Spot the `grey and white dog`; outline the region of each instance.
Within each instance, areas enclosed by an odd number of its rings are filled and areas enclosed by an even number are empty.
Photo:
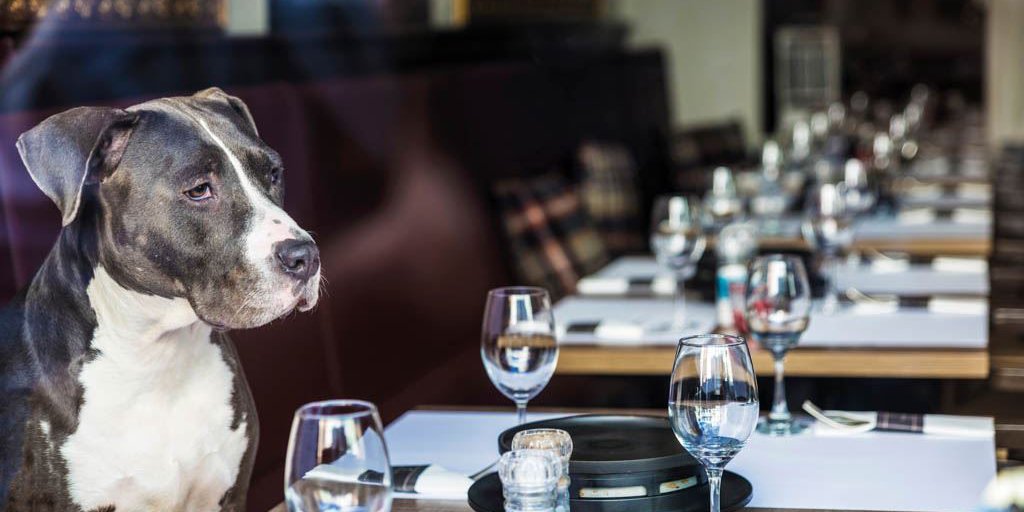
[[[159,99],[124,109],[83,107],[52,116],[21,136],[16,145],[33,180],[60,208],[64,224],[58,240],[29,287],[2,312],[0,328],[0,511],[243,511],[258,433],[256,411],[235,350],[223,331],[260,326],[295,310],[307,311],[319,300],[319,253],[310,236],[282,210],[282,159],[260,139],[252,117],[243,102],[215,88],[191,96]]]

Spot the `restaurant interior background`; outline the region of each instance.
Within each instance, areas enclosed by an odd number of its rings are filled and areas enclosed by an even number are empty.
[[[301,403],[332,397],[356,397],[374,401],[386,422],[414,407],[430,404],[511,406],[489,382],[478,356],[481,318],[487,290],[504,284],[548,285],[556,299],[574,294],[575,282],[623,254],[647,254],[648,214],[656,195],[672,191],[705,195],[715,166],[759,172],[765,141],[775,141],[788,152],[794,124],[836,104],[866,133],[851,132],[854,141],[869,140],[917,97],[922,123],[961,151],[954,158],[984,158],[994,190],[985,237],[963,251],[989,257],[989,335],[982,376],[969,378],[865,378],[854,371],[832,375],[810,371],[789,379],[791,404],[811,399],[821,407],[995,415],[997,421],[1018,419],[1024,382],[1024,204],[1024,3],[1013,0],[376,0],[0,0],[0,296],[6,301],[29,281],[60,231],[59,212],[33,184],[13,148],[17,135],[52,113],[83,104],[121,105],[218,86],[246,101],[265,140],[283,156],[287,170],[286,210],[317,237],[329,286],[317,310],[234,335],[261,418],[260,445],[248,507],[263,511],[278,502],[291,415]],[[668,368],[636,376],[560,369],[535,406],[664,408]],[[507,221],[517,200],[506,192],[541,180],[550,195],[570,195],[575,208],[540,241],[522,240]],[[688,288],[697,296],[714,299],[715,251],[708,250]],[[569,264],[553,272],[542,272],[545,243],[556,243],[569,254]],[[870,163],[878,146],[867,144],[849,150]],[[762,404],[770,403],[770,384],[762,380]],[[786,249],[806,256],[814,269],[812,253],[800,247]],[[909,363],[907,375],[927,375]]]

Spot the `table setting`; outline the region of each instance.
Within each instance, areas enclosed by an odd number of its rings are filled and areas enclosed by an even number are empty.
[[[668,381],[666,408],[660,410],[584,413],[550,411],[527,413],[527,403],[543,391],[555,371],[563,335],[557,331],[557,312],[544,289],[518,286],[494,289],[488,295],[481,332],[481,361],[495,387],[515,404],[516,412],[459,408],[409,411],[383,429],[375,405],[355,399],[310,403],[297,410],[287,454],[285,495],[289,510],[419,510],[528,511],[739,510],[743,508],[938,511],[971,509],[995,474],[994,426],[991,418],[906,414],[872,411],[823,411],[805,402],[807,416],[791,414],[785,398],[783,359],[805,331],[812,308],[809,286],[800,258],[769,254],[751,264],[747,316],[753,339],[776,355],[775,398],[767,414],[761,415],[756,375],[747,339],[727,334],[696,334],[679,338]]]
[[[648,255],[622,255],[591,274],[579,276],[575,288],[555,302],[543,286],[507,286],[489,290],[483,310],[480,343],[481,364],[492,385],[512,404],[507,407],[433,407],[408,410],[384,429],[374,404],[350,400],[311,403],[296,411],[287,455],[285,493],[288,510],[538,512],[732,511],[741,509],[943,511],[982,510],[983,497],[997,493],[994,419],[990,417],[877,410],[826,410],[807,400],[791,408],[786,387],[794,377],[981,378],[988,373],[988,262],[968,251],[919,250],[940,239],[952,246],[988,241],[990,187],[975,182],[979,163],[937,158],[932,145],[921,147],[912,120],[894,117],[893,126],[866,139],[871,153],[839,158],[828,150],[844,123],[843,111],[831,108],[802,128],[794,127],[790,161],[777,140],[764,143],[759,171],[735,174],[727,167],[714,168],[706,194],[668,193],[651,199]],[[557,375],[656,375],[665,395],[662,407],[642,410],[529,409],[529,405]],[[779,249],[779,239],[800,242]]]

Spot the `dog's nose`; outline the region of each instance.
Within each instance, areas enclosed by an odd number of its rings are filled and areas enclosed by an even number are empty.
[[[319,253],[316,244],[308,240],[291,239],[277,243],[275,248],[276,256],[284,272],[300,280],[307,280],[319,270],[320,262]]]

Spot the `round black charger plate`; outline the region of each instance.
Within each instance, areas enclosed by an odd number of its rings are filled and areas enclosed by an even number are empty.
[[[572,512],[703,512],[709,510],[709,488],[706,484],[665,494],[649,497],[590,499],[570,499],[570,508]],[[491,473],[477,481],[470,488],[468,494],[469,505],[477,512],[504,512],[503,504],[504,500],[500,479],[497,473]],[[752,499],[752,486],[750,482],[736,473],[725,471],[723,475],[721,498],[721,510],[726,511],[740,510]]]
[[[580,415],[528,423],[504,431],[498,437],[499,453],[510,451],[513,438],[518,431],[539,428],[552,428],[566,430],[573,440],[573,450],[570,462],[570,475],[583,474],[593,475],[606,474],[620,474],[663,470],[693,465],[695,474],[699,469],[699,463],[683,450],[666,417],[628,415]]]

